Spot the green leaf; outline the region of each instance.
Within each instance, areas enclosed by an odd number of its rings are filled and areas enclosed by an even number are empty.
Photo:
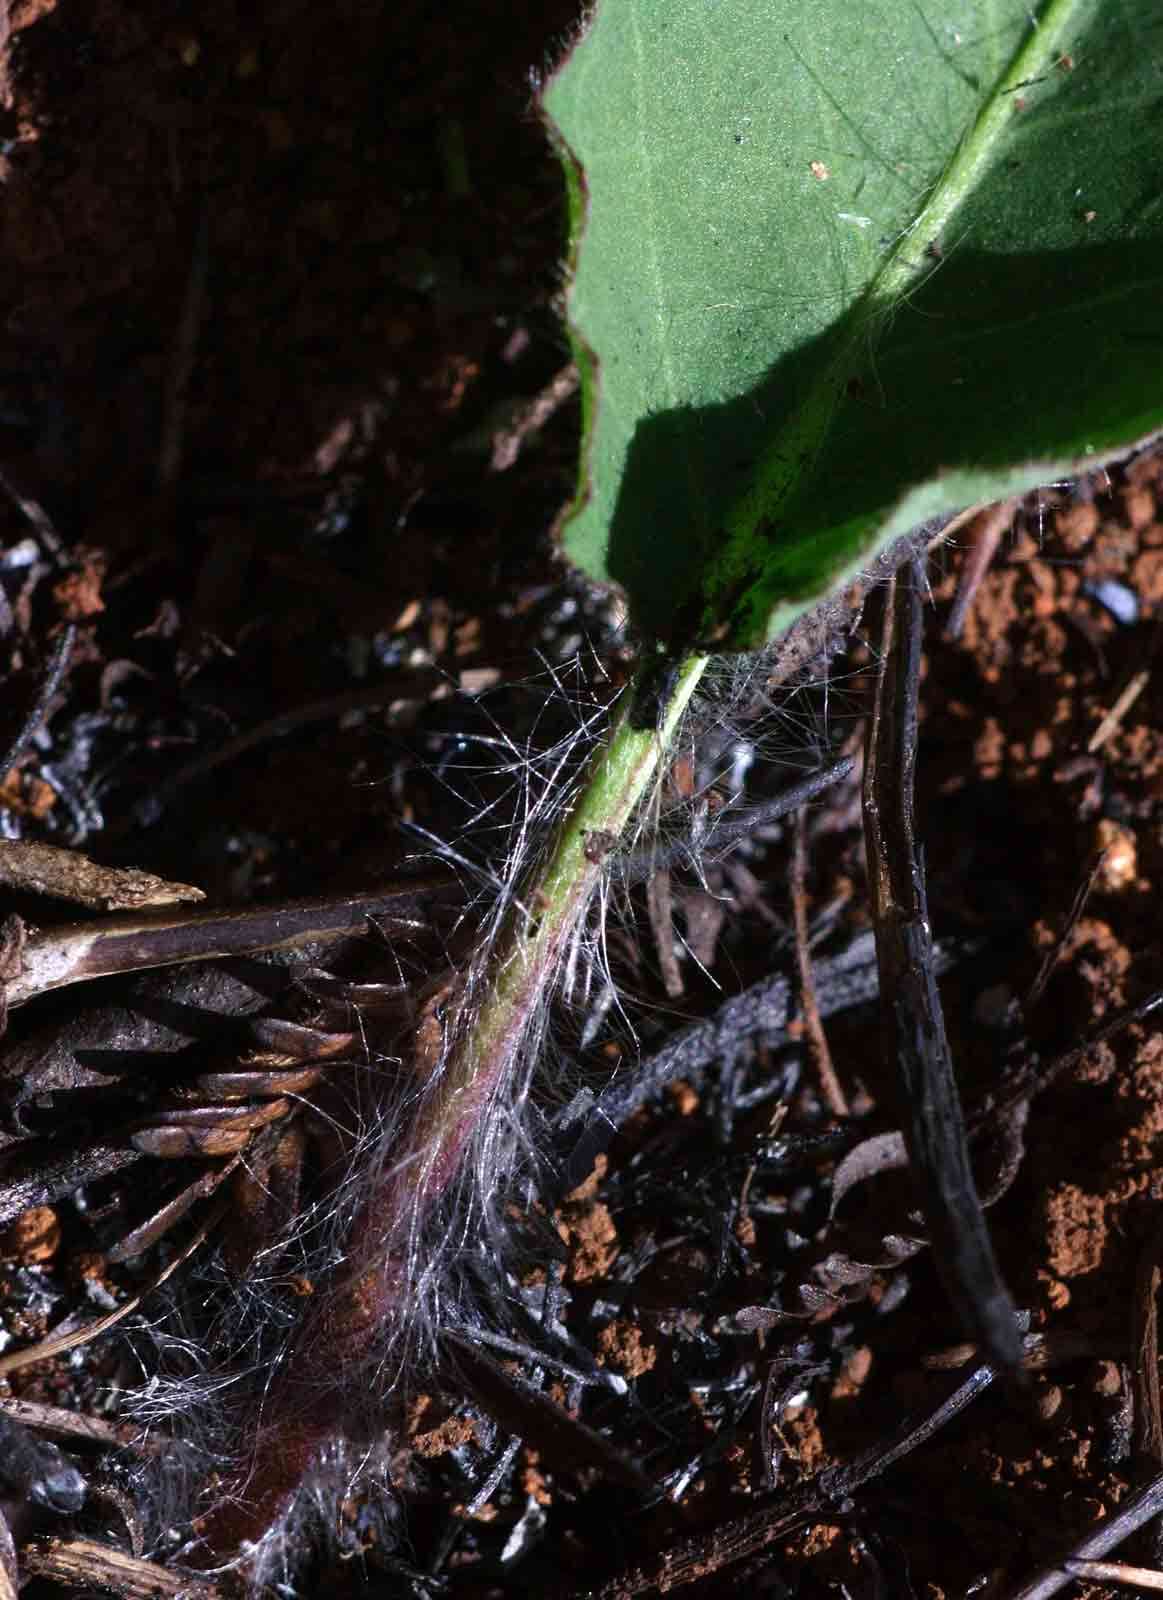
[[[751,647],[777,632],[881,544],[927,517],[1087,469],[1163,428],[1163,13],[1153,0],[888,0],[600,0],[595,19],[546,86],[542,103],[566,165],[572,228],[567,312],[584,379],[581,485],[564,530],[566,552],[593,577],[624,586],[636,624],[658,639]]]

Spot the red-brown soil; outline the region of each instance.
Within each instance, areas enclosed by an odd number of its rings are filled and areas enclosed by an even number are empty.
[[[521,679],[604,623],[603,606],[555,563],[548,528],[571,489],[577,416],[567,404],[506,472],[491,469],[492,440],[568,360],[554,311],[561,229],[559,179],[530,110],[527,78],[574,20],[572,4],[348,7],[29,3],[9,6],[0,80],[5,145],[0,170],[0,471],[47,510],[71,559],[64,576],[43,558],[3,571],[4,744],[32,699],[61,624],[76,621],[78,642],[41,736],[2,780],[3,828],[199,884],[214,901],[241,902],[371,882],[406,852],[395,822],[460,828],[436,770],[469,715],[452,691],[476,692]],[[935,557],[918,782],[934,927],[982,930],[996,955],[962,964],[944,986],[963,1096],[970,1105],[996,1081],[1006,1041],[996,1019],[1026,992],[1100,849],[1104,865],[1029,1023],[1026,1047],[1048,1061],[1161,980],[1158,886],[1163,876],[1163,687],[1156,661],[1163,582],[1163,457],[1146,455],[1122,471],[1030,497],[980,587],[960,641],[940,637],[963,559],[957,550]],[[659,1483],[700,1462],[673,1497],[647,1506],[588,1466],[527,1443],[486,1501],[468,1509],[504,1436],[448,1380],[416,1398],[393,1463],[401,1490],[397,1542],[309,1581],[322,1593],[529,1595],[607,1581],[621,1566],[744,1511],[760,1488],[761,1385],[798,1332],[722,1336],[720,1320],[772,1288],[765,1273],[789,1187],[757,1176],[731,1227],[672,1213],[676,1195],[737,1193],[772,1103],[716,1146],[714,1095],[681,1083],[629,1122],[594,1175],[545,1222],[561,1246],[564,1326],[629,1393],[581,1409]],[[742,1569],[712,1573],[697,1593],[954,1599],[1003,1596],[1109,1516],[1153,1468],[1137,1458],[1128,1414],[1135,1288],[1163,1201],[1163,1034],[1146,1023],[1093,1050],[1032,1106],[1019,1178],[990,1217],[1003,1271],[1034,1332],[1075,1336],[1073,1358],[1033,1378],[1029,1393],[992,1394],[846,1506]],[[894,1274],[876,1275],[866,1299],[803,1326],[832,1364],[779,1419],[788,1487],[886,1437],[905,1411],[935,1406],[950,1380],[925,1362],[960,1337],[932,1268],[920,1257],[900,1307],[880,1317]],[[128,1292],[125,1269],[107,1269],[78,1210],[68,1203],[23,1217],[0,1250],[5,1339],[13,1346]],[[787,839],[775,837],[714,887],[728,916],[686,884],[683,928],[727,993],[788,958]],[[868,924],[856,779],[814,813],[809,909],[837,908],[829,950]],[[110,1340],[86,1356],[13,1375],[10,1395],[103,1413],[140,1373]],[[826,1023],[835,1070],[872,1132],[891,1125],[874,1024],[866,1011]],[[669,1006],[642,915],[639,946],[614,949],[648,1019]],[[867,702],[869,652],[858,641],[836,682],[837,727],[854,733]],[[723,995],[687,961],[682,1015],[714,1010]],[[2,499],[0,541],[9,553],[30,533],[19,504]],[[1119,622],[1095,592],[1111,582],[1138,605],[1134,621]],[[521,1517],[533,1527],[525,1560],[500,1560]],[[551,1373],[544,1392],[576,1412],[579,1395]],[[1138,673],[1143,683],[1114,725],[1102,724]],[[1125,1559],[1162,1566],[1148,1538]],[[1114,1600],[1113,1588],[1078,1582],[1077,1595]],[[531,1262],[525,1288],[545,1282],[546,1262]],[[812,1097],[797,1089],[790,1128]]]

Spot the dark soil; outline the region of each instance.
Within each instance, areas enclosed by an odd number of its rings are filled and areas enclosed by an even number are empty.
[[[607,604],[557,563],[550,526],[571,491],[578,417],[569,399],[502,471],[493,445],[569,359],[553,309],[562,230],[559,177],[529,106],[528,76],[575,20],[572,4],[350,7],[30,3],[10,6],[0,81],[4,127],[0,274],[0,663],[0,742],[14,739],[68,622],[76,641],[43,723],[0,783],[0,829],[201,886],[213,904],[242,904],[378,884],[418,847],[400,821],[464,840],[471,813],[505,786],[465,767],[486,735],[549,738],[555,718],[548,676],[591,647],[617,681],[624,663]],[[801,1022],[677,1082],[636,1111],[578,1189],[525,1205],[524,1304],[552,1303],[593,1383],[541,1371],[545,1395],[642,1465],[657,1495],[626,1486],[514,1401],[486,1403],[467,1370],[428,1375],[391,1434],[392,1491],[340,1497],[325,1513],[346,1532],[336,1557],[303,1546],[300,1594],[534,1595],[595,1589],[695,1534],[708,1537],[699,1595],[997,1597],[1073,1547],[1158,1469],[1132,1414],[1133,1344],[1163,1200],[1163,1046],[1146,1023],[1091,1051],[1032,1105],[1018,1180],[990,1216],[1004,1274],[1034,1333],[1074,1341],[1025,1391],[1001,1387],[854,1497],[740,1564],[719,1568],[714,1529],[760,1504],[776,1453],[781,1492],[887,1438],[903,1414],[934,1409],[954,1380],[933,1363],[961,1334],[925,1255],[890,1269],[879,1241],[909,1226],[909,1200],[892,1175],[856,1187],[829,1224],[827,1184],[841,1145],[802,1146],[799,1164],[766,1159],[773,1138],[827,1133]],[[944,995],[965,1103],[978,1104],[1016,1053],[1049,1061],[1159,982],[1163,830],[1163,690],[1153,669],[1163,588],[1163,458],[1145,455],[1121,471],[1030,497],[982,583],[959,641],[941,638],[963,555],[935,558],[917,797],[935,931],[960,942]],[[643,1051],[774,969],[794,973],[788,833],[772,828],[699,880],[673,874],[678,957],[661,959],[644,901],[611,949]],[[109,1265],[105,1240],[147,1212],[154,1176],[95,1185],[24,1216],[0,1246],[3,1352],[123,1300],[157,1265]],[[738,734],[671,779],[679,797],[749,752],[746,798],[764,798],[833,745],[859,750],[870,653],[859,637],[831,679],[772,705],[760,679],[735,695]],[[808,899],[819,965],[868,928],[857,774],[812,810]],[[11,1374],[3,1395],[117,1419],[126,1390],[149,1380],[150,1341],[118,1337]],[[18,1543],[83,1535],[129,1548],[133,1478],[113,1453],[70,1447],[95,1489],[84,1519],[25,1504],[27,1481],[2,1492]],[[824,1020],[857,1138],[897,1125],[868,1006]],[[834,1248],[875,1264],[856,1285],[786,1325],[757,1333],[738,1312],[796,1300],[810,1263]],[[1024,1027],[1014,1013],[1101,850],[1093,891]],[[68,1020],[91,996],[73,988],[13,1015],[13,1042]],[[637,1058],[613,1022],[581,1058],[595,1087]],[[71,914],[13,897],[12,908],[44,924]],[[464,846],[483,862],[496,847],[492,821]],[[1163,1567],[1147,1534],[1119,1554]],[[28,1595],[98,1592],[34,1578]],[[42,506],[61,543],[27,517],[20,496]],[[1139,673],[1142,685],[1110,728],[1103,721]],[[1113,1597],[1114,1588],[1079,1580],[1074,1594]]]

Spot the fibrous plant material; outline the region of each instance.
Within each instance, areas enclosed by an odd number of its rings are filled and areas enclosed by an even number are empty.
[[[224,1508],[200,1527],[229,1562],[243,1540],[268,1529],[258,1548],[243,1552],[257,1583],[288,1580],[292,1546],[304,1540],[304,1506],[332,1502],[384,1424],[400,1439],[402,1403],[434,1354],[451,1381],[476,1396],[477,1410],[543,1444],[552,1469],[581,1450],[628,1485],[636,1479],[634,1458],[611,1439],[609,1450],[578,1429],[556,1398],[533,1395],[545,1328],[504,1333],[505,1301],[517,1291],[504,1276],[506,1217],[497,1213],[516,1197],[527,1224],[530,1194],[551,1206],[566,1171],[576,1183],[589,1176],[599,1140],[681,1075],[684,1095],[705,1091],[727,1103],[715,1120],[727,1145],[740,1118],[740,1063],[786,1043],[790,985],[781,974],[726,1002],[710,1023],[696,1023],[653,1052],[624,1056],[614,1085],[553,1115],[534,1103],[534,1067],[551,1094],[569,1092],[553,1064],[551,1033],[540,1026],[550,995],[572,982],[577,996],[593,992],[610,972],[600,959],[601,922],[590,922],[590,906],[602,910],[650,858],[661,813],[658,849],[675,869],[706,867],[711,885],[729,882],[718,844],[741,845],[752,830],[777,823],[781,798],[705,808],[696,794],[675,817],[646,786],[646,808],[628,828],[588,827],[574,845],[573,862],[589,875],[587,893],[557,923],[547,945],[537,943],[546,904],[526,891],[530,858],[560,859],[542,840],[561,828],[560,808],[576,800],[598,717],[547,765],[566,779],[545,811],[532,804],[517,826],[521,849],[477,877],[489,899],[478,965],[398,1001],[393,1033],[382,1033],[375,984],[315,970],[304,978],[300,997],[359,1008],[373,1060],[389,1039],[397,1056],[335,1146],[337,1181],[313,1219],[301,1217],[266,1255],[263,1271],[276,1278],[293,1260],[310,1288],[305,1317],[288,1315],[286,1299],[250,1275],[240,1281],[268,1323],[261,1358],[224,1336],[222,1360],[205,1411],[211,1426],[200,1460],[216,1455],[215,1499],[230,1493],[251,1504]],[[808,1335],[847,1303],[856,1306],[873,1282],[899,1282],[901,1264],[925,1242],[902,1237],[862,1257],[835,1220],[829,1220],[815,1252],[797,1251],[774,1306],[758,1305],[714,1326],[716,1338],[794,1323]],[[479,1056],[502,1080],[477,1103],[468,1092],[454,1099],[466,1122],[450,1122],[434,1091],[460,1039],[452,1019],[471,1020],[499,952],[528,983],[513,983],[507,1039],[520,1038],[522,1052]],[[827,1197],[818,1169],[847,1150],[835,1187],[854,1188],[869,1170],[856,1171],[858,1127],[805,1134],[793,1127],[755,1156],[770,1175],[798,1166]],[[822,1014],[875,994],[868,937],[845,952],[813,961]],[[462,1357],[488,1341],[527,1367],[531,1384]],[[716,738],[710,771],[723,776],[738,759],[733,743]],[[934,965],[974,953],[972,936],[934,948]],[[814,787],[848,777],[848,764],[833,762],[807,781]],[[536,794],[521,751],[512,753],[526,801]],[[398,1232],[366,1208],[398,1206]],[[318,1098],[318,1084],[304,1092],[337,1121],[338,1101]],[[763,686],[772,667],[730,668]],[[209,1397],[210,1372],[180,1390],[191,1409],[199,1380]],[[162,1385],[147,1402],[158,1419],[168,1391]],[[508,1446],[496,1446],[494,1472],[512,1459]],[[523,1156],[539,1140],[544,1160],[540,1167]],[[62,1064],[45,1056],[38,1085]],[[253,1471],[227,1476],[239,1455]],[[367,1459],[383,1471],[385,1456],[378,1445]],[[590,1384],[583,1352],[572,1370]],[[345,1382],[335,1369],[348,1354],[353,1359]],[[710,693],[706,721],[723,714]],[[305,1471],[305,1489],[296,1497],[293,1481]],[[1026,1098],[1041,1080],[1024,1077]],[[462,845],[459,872],[470,882]],[[473,1496],[494,1480],[483,1474]],[[234,1073],[219,1062],[217,1079]]]
[[[422,1009],[395,1105],[379,1104],[368,1127],[355,1130],[330,1207],[329,1243],[312,1257],[310,1302],[275,1342],[272,1371],[259,1382],[243,1368],[228,1380],[221,1435],[228,1451],[243,1453],[244,1470],[216,1486],[217,1504],[198,1527],[209,1560],[230,1562],[253,1543],[252,1576],[261,1584],[278,1564],[298,1482],[335,1452],[336,1438],[357,1425],[347,1405],[355,1374],[377,1394],[371,1409],[380,1425],[406,1391],[419,1349],[453,1348],[458,1323],[475,1332],[458,1259],[500,1233],[496,1205],[522,1145],[528,1089],[542,1044],[541,1022],[562,972],[577,974],[579,948],[593,946],[590,906],[655,851],[698,865],[849,774],[851,762],[833,763],[771,802],[727,814],[702,836],[677,833],[654,844],[650,808],[635,828],[631,824],[669,758],[683,705],[704,667],[697,661],[656,697],[638,694],[586,766],[558,764],[550,809],[519,823],[520,848],[506,864],[473,961]],[[296,908],[297,916],[248,912],[239,920],[201,913],[144,924],[93,924],[87,934],[107,971],[212,951],[297,943],[348,927],[374,910],[399,931],[420,922],[450,883],[402,885],[376,907],[366,900],[339,908],[337,929],[317,903]],[[758,994],[727,1006],[708,1055],[692,1034],[660,1065],[632,1081],[618,1117],[684,1064],[692,1081],[718,1055],[737,1054],[749,1033],[779,1037],[787,1014],[787,989],[776,984],[767,1000]],[[231,1171],[219,1166],[126,1236],[122,1251],[147,1246],[180,1211],[205,1202]],[[860,964],[854,956],[820,970],[824,1009],[871,992],[845,980]],[[11,977],[17,1001],[49,985],[34,961]],[[504,1403],[478,1373],[475,1388],[492,1394],[492,1406],[521,1407],[518,1390]],[[172,1132],[187,1138],[191,1112],[174,1109]],[[761,680],[787,671],[768,662],[754,669]],[[67,951],[77,945],[67,932],[45,936]],[[615,1107],[598,1099],[599,1120],[609,1128]],[[538,1427],[549,1426],[555,1411],[546,1400]],[[238,1135],[250,1139],[256,1129],[238,1122]]]
[[[683,705],[703,668],[691,666],[657,706],[639,697],[582,773],[606,766],[605,778],[570,812],[580,779],[552,795],[556,842],[547,849],[540,817],[521,822],[522,849],[508,862],[475,961],[422,1011],[416,1041],[409,1049],[399,1106],[377,1108],[378,1125],[357,1132],[331,1205],[333,1244],[316,1260],[306,1314],[281,1340],[271,1375],[258,1388],[244,1370],[227,1380],[225,1438],[244,1453],[244,1474],[217,1489],[218,1507],[199,1527],[212,1559],[232,1561],[245,1541],[274,1530],[254,1559],[254,1576],[261,1582],[278,1556],[282,1522],[299,1479],[353,1421],[347,1401],[356,1372],[378,1393],[371,1409],[380,1420],[394,1388],[416,1370],[408,1355],[420,1343],[455,1348],[457,1322],[470,1316],[456,1283],[458,1251],[477,1251],[474,1229],[488,1237],[499,1225],[494,1208],[521,1142],[528,1085],[541,1044],[540,1022],[564,968],[577,975],[579,946],[596,947],[588,921],[594,896],[637,875],[626,864],[650,852],[650,819],[628,828],[667,760]],[[727,812],[705,840],[685,838],[682,859],[710,861],[848,774],[851,762],[834,763],[771,802]],[[221,918],[198,913],[134,946],[136,966],[162,951],[204,954],[222,942]],[[233,949],[273,944],[264,914],[285,942],[325,934],[318,906],[304,906],[298,918],[252,911],[238,924]],[[119,1252],[146,1247],[181,1209],[202,1203],[231,1175],[229,1163],[191,1186],[122,1241]],[[363,901],[352,914],[383,913],[397,931],[422,918],[428,885],[422,881],[412,902],[405,887],[378,907]],[[870,991],[844,982],[851,960],[839,963],[835,986],[821,973],[826,1005],[851,1003]],[[533,1433],[553,1423],[567,1440],[581,1438],[565,1414],[545,1400]],[[518,1389],[504,1403],[478,1373],[471,1387],[489,1389],[492,1407],[533,1415]],[[118,959],[118,924],[93,924],[88,936]],[[338,1000],[373,1001],[372,986],[336,986]],[[748,1031],[742,1019],[720,1044],[737,1052]],[[322,1000],[331,980],[315,976],[306,987]],[[44,980],[13,974],[35,993]],[[174,1108],[174,1133],[190,1115]],[[434,905],[448,886],[443,879],[432,888]],[[679,832],[659,848],[678,849]],[[51,936],[70,949],[68,933]]]
[[[94,1586],[120,1600],[223,1600],[223,1591],[211,1583],[191,1577],[188,1573],[173,1573],[156,1563],[126,1554],[98,1541],[79,1539],[51,1539],[30,1544],[22,1553],[23,1568],[29,1577],[52,1580],[60,1584]]]
[[[335,1373],[393,1360],[388,1351],[417,1338],[426,1298],[443,1290],[444,1252],[431,1234],[434,1209],[465,1189],[455,1224],[461,1237],[489,1223],[492,1197],[510,1165],[504,1106],[523,1099],[532,1063],[528,1045],[602,877],[608,847],[596,849],[593,841],[622,837],[665,754],[706,662],[699,658],[684,665],[657,706],[644,715],[633,696],[584,773],[577,803],[568,810],[545,860],[533,873],[522,867],[513,888],[499,903],[477,961],[452,986],[433,1059],[416,1061],[415,1102],[404,1134],[369,1170],[342,1241],[339,1267],[318,1288],[285,1361],[262,1397],[261,1417],[243,1426],[259,1438],[255,1466],[202,1530],[213,1559],[258,1539],[286,1509],[300,1480],[335,1433]],[[388,1387],[398,1378],[388,1366]]]
[[[871,1448],[843,1467],[830,1468],[794,1492],[766,1496],[763,1504],[743,1516],[674,1544],[650,1564],[622,1572],[612,1581],[586,1593],[594,1600],[629,1600],[630,1596],[669,1592],[701,1580],[771,1546],[808,1522],[831,1520],[857,1490],[922,1445],[981,1396],[997,1378],[996,1368],[982,1363],[934,1409],[903,1421],[889,1441]]]
[[[55,896],[93,909],[105,911],[134,910],[205,899],[204,891],[196,887],[167,881],[140,869],[107,868],[81,854],[33,841],[0,841],[0,884],[13,891]]]

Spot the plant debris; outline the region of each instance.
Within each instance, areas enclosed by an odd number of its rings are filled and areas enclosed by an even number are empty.
[[[541,800],[569,790],[628,673],[617,607],[554,564],[550,528],[572,489],[578,410],[556,323],[559,176],[527,118],[526,72],[575,8],[335,17],[304,10],[244,18],[210,4],[196,18],[22,8],[4,45],[6,305],[0,378],[0,663],[6,694],[0,854],[25,866],[7,886],[0,968],[10,1007],[0,1064],[0,1592],[239,1595],[241,1573],[195,1571],[206,1520],[250,1466],[262,1498],[264,1398],[327,1437],[280,1535],[257,1550],[256,1583],[282,1595],[618,1595],[689,1584],[692,1592],[1027,1599],[1067,1590],[1111,1600],[1155,1570],[1159,1445],[1156,1307],[1163,1093],[1156,883],[1163,868],[1163,690],[1153,669],[1163,591],[1163,460],[1156,454],[978,515],[973,551],[935,547],[922,586],[900,579],[890,651],[874,633],[875,587],[930,531],[799,627],[770,661],[715,663],[679,759],[634,835],[589,841],[602,893],[540,1022],[538,1070],[505,1109],[527,1152],[466,1233],[452,1193],[433,1216],[456,1270],[440,1278],[435,1338],[407,1350],[407,1383],[390,1385],[366,1283],[342,1277],[360,1190],[377,1132],[407,1114],[439,1060],[457,983]],[[879,1030],[910,1026],[901,971],[929,1009],[917,1065],[939,1053],[966,1111],[963,1153],[922,1160]],[[985,1222],[1019,1318],[981,1315],[981,1278],[956,1273],[968,1339],[945,1293],[962,1228]],[[890,820],[870,853],[894,884],[891,902],[870,894],[861,817],[861,776]],[[206,905],[114,910],[142,872]],[[949,1229],[934,1226],[925,1160],[948,1188]],[[879,745],[859,770],[883,661]],[[87,920],[55,903],[79,867]],[[1026,1389],[995,1381],[1008,1358]]]

